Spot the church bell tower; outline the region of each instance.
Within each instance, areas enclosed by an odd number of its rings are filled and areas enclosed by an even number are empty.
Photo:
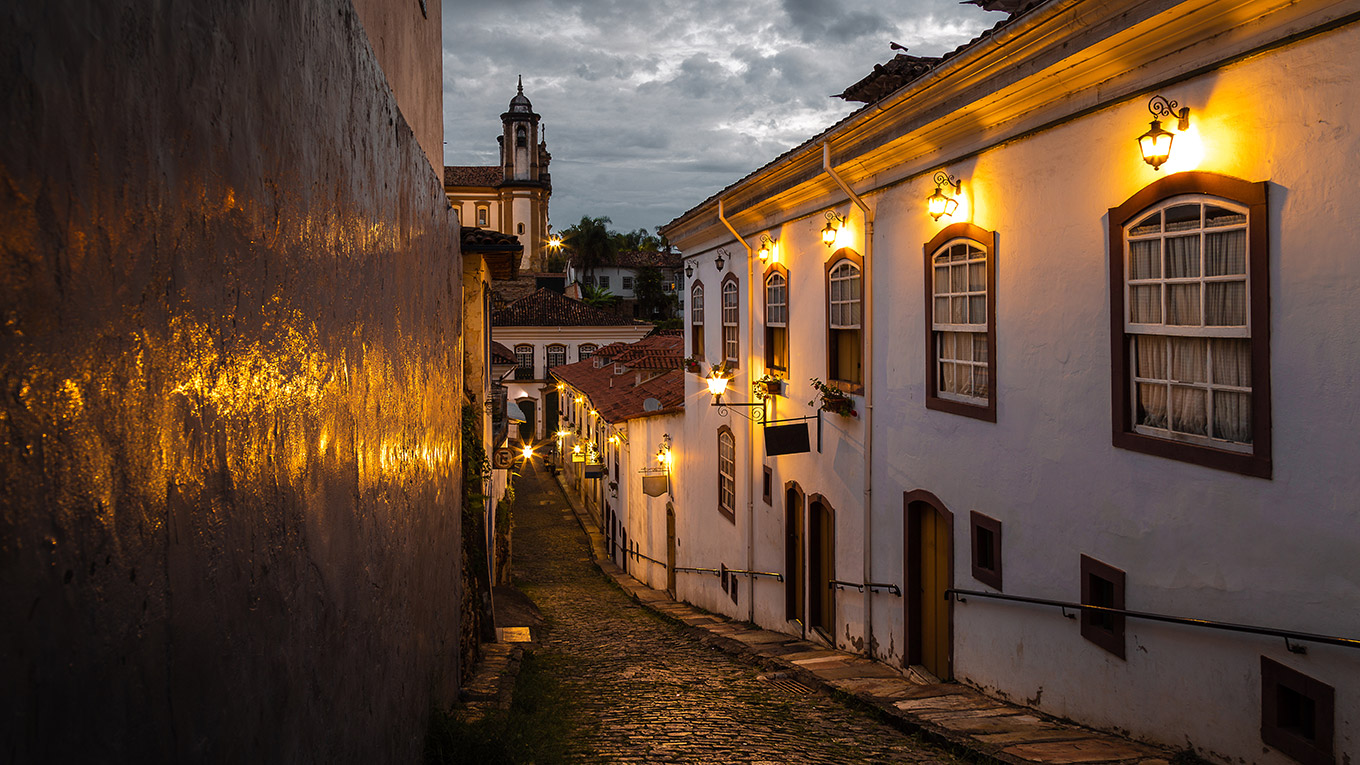
[[[548,165],[551,158],[540,130],[540,115],[534,112],[530,100],[525,96],[521,75],[516,94],[511,100],[507,111],[501,115],[503,131],[499,139],[502,179],[500,184],[503,221],[502,231],[516,235],[524,246],[524,259],[521,265],[521,272],[537,272],[543,270],[545,258],[543,251],[548,223],[548,203],[551,187]]]

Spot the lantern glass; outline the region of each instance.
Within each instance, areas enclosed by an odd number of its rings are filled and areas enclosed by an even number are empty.
[[[1158,120],[1151,120],[1150,129],[1138,138],[1138,142],[1143,159],[1155,169],[1159,169],[1161,165],[1167,161],[1169,157],[1174,136],[1171,132],[1162,129]]]
[[[948,214],[948,204],[952,199],[942,194],[941,188],[937,186],[934,192],[928,199],[928,210],[932,217],[937,220],[943,215]]]
[[[723,395],[727,389],[728,381],[726,377],[715,374],[706,378],[707,386],[709,393],[716,397]]]
[[[836,241],[838,230],[832,223],[829,222],[822,230],[822,240],[827,246],[831,246]]]

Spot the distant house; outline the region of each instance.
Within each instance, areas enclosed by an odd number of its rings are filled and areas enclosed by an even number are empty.
[[[627,251],[618,254],[612,264],[595,266],[588,275],[580,264],[579,259],[571,258],[567,264],[566,283],[570,285],[591,286],[606,290],[620,298],[619,309],[621,313],[642,319],[655,320],[673,317],[678,309],[678,298],[683,287],[683,262],[680,252],[640,251]],[[637,287],[639,276],[649,269],[655,269],[660,273],[662,289],[676,301],[671,311],[643,315],[637,300]]]
[[[681,370],[683,338],[677,331],[654,334],[632,344],[616,343],[599,349],[593,358],[553,369],[552,374],[565,403],[557,441],[559,458],[568,485],[579,491],[589,512],[604,534],[613,560],[637,579],[657,589],[674,589],[673,570],[676,559],[674,504],[676,486],[670,481],[669,441],[683,425],[685,375]]]
[[[600,348],[617,342],[632,343],[647,335],[653,325],[604,311],[545,288],[492,311],[492,334],[514,357],[515,365],[504,381],[507,398],[525,415],[526,424],[521,434],[525,441],[547,438],[555,429],[561,405],[556,390],[545,384],[554,368],[591,357]]]

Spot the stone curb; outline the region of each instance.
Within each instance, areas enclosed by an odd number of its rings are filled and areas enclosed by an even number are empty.
[[[1170,750],[1081,726],[989,696],[961,683],[918,684],[880,662],[746,624],[674,600],[663,591],[653,590],[622,571],[607,555],[603,534],[589,524],[584,510],[556,475],[559,489],[589,541],[590,554],[598,569],[644,608],[679,626],[704,644],[812,688],[818,688],[902,730],[972,761],[1013,765],[1168,765],[1174,755]]]

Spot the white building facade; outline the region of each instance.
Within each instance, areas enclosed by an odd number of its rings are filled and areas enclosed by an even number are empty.
[[[764,413],[770,422],[808,416],[808,451],[767,457],[767,430],[735,406],[722,417],[697,376],[689,376],[684,426],[675,448],[677,539],[691,566],[744,571],[736,577],[678,576],[677,595],[707,609],[872,656],[919,678],[955,679],[1046,712],[1229,761],[1343,762],[1360,754],[1360,643],[1230,631],[1139,617],[1146,613],[1344,638],[1360,638],[1357,392],[1360,266],[1352,244],[1360,233],[1360,204],[1350,190],[1359,169],[1360,4],[1260,2],[1103,3],[1079,0],[1041,4],[662,228],[696,270],[687,287],[686,350],[735,369],[727,402],[752,402],[751,382],[766,374],[787,380]],[[1172,141],[1169,159],[1154,169],[1136,145],[1161,102]],[[931,216],[930,197],[953,199],[952,215]],[[763,235],[775,242],[768,260],[755,254]],[[1082,611],[1032,600],[1105,607]],[[737,255],[716,267],[719,247]]]

